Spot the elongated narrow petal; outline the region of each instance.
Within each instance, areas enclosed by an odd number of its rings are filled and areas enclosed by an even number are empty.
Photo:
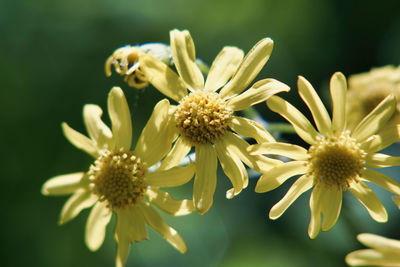
[[[106,227],[110,220],[112,215],[112,211],[107,207],[107,203],[104,201],[102,202],[98,201],[91,211],[87,221],[86,228],[86,233],[85,238],[86,244],[91,251],[95,251],[99,249],[102,244],[104,240],[106,231]]]
[[[311,84],[303,77],[299,75],[298,82],[298,90],[299,94],[310,110],[314,119],[316,125],[318,129],[323,135],[327,135],[330,131],[331,127],[331,120],[327,111],[320,98]]]
[[[269,214],[269,218],[274,220],[279,218],[296,199],[302,194],[311,188],[313,184],[313,179],[312,179],[306,175],[302,175],[299,179],[296,180],[282,199],[272,207]]]
[[[396,107],[396,101],[393,95],[389,95],[364,118],[357,126],[354,130],[352,134],[353,139],[354,137],[358,142],[362,142],[371,136],[379,131],[386,123],[391,117]]]
[[[152,85],[162,93],[168,97],[178,102],[187,94],[187,87],[179,76],[164,63],[150,55],[141,55],[139,61],[140,59],[140,64],[141,70],[145,73],[146,77]]]
[[[205,90],[210,91],[216,91],[228,82],[228,81],[233,75],[237,70],[244,56],[243,50],[233,47],[227,46],[222,49],[213,62],[209,72],[207,78],[205,85]]]
[[[285,84],[274,79],[265,79],[257,82],[249,89],[239,95],[232,98],[227,102],[227,106],[233,110],[236,111],[242,110],[254,105],[262,102],[266,100],[273,95],[282,92],[288,92],[291,88]]]
[[[308,234],[311,239],[315,239],[318,235],[320,231],[321,227],[321,198],[324,192],[323,191],[323,187],[319,186],[315,186],[311,194],[309,205],[310,205],[310,209],[311,213],[309,226],[308,230]]]
[[[216,188],[217,179],[216,175],[217,169],[217,155],[215,149],[210,145],[196,145],[196,174],[194,182],[193,191],[193,200],[196,208],[199,213],[202,214],[206,213],[210,208],[212,206],[214,193]]]
[[[302,147],[296,145],[285,143],[277,142],[273,142],[275,143],[264,143],[253,145],[250,146],[248,150],[250,154],[266,154],[279,155],[287,157],[296,160],[304,161],[308,159],[308,157],[307,150]]]
[[[268,60],[272,52],[273,46],[273,41],[269,38],[264,38],[257,43],[249,52],[243,60],[237,71],[231,80],[226,86],[221,89],[220,94],[222,98],[227,98],[234,95],[239,94],[251,83],[261,70]]]
[[[386,210],[380,201],[376,196],[372,190],[364,183],[361,181],[357,182],[352,182],[350,185],[349,190],[354,194],[367,210],[372,218],[376,221],[379,222],[386,222],[388,218],[388,216]]]
[[[160,234],[173,246],[182,253],[186,253],[187,249],[186,245],[182,237],[171,227],[167,225],[159,214],[154,210],[149,203],[145,202],[141,202],[138,207],[144,218],[147,223],[156,231]]]
[[[240,117],[234,116],[232,116],[229,126],[232,130],[236,132],[241,136],[255,139],[258,143],[271,142],[275,142],[275,140],[273,136],[258,123],[252,120]]]
[[[316,143],[316,138],[318,134],[315,129],[306,117],[302,113],[289,103],[277,96],[272,96],[267,100],[267,104],[269,108],[273,111],[278,113],[291,123],[297,133],[303,140],[312,145]]]
[[[180,76],[190,89],[204,89],[204,78],[200,70],[197,66],[195,62],[196,58],[195,53],[195,47],[192,39],[189,32],[186,30],[182,31],[176,30],[172,30],[170,33],[170,42],[172,53],[173,60],[177,70]]]
[[[192,200],[185,199],[183,200],[176,200],[171,197],[167,192],[160,190],[156,188],[151,188],[146,191],[146,197],[154,204],[159,208],[169,214],[174,216],[178,216],[190,214],[191,212],[195,210]]]
[[[195,164],[190,164],[187,166],[182,167],[178,166],[165,170],[159,170],[153,173],[149,173],[144,177],[144,181],[148,184],[153,186],[166,187],[178,186],[184,184],[192,179],[195,171]]]
[[[171,148],[173,140],[175,136],[173,132],[169,128],[169,120],[170,118],[168,114],[169,106],[169,102],[166,98],[157,103],[151,116],[143,130],[135,147],[135,151],[140,158],[149,166],[151,166],[157,162],[169,152]]]
[[[64,205],[62,209],[58,223],[61,225],[66,223],[76,217],[83,209],[88,208],[94,205],[98,199],[98,197],[92,193],[92,192],[85,189],[78,189],[67,201]]]
[[[400,183],[396,181],[390,177],[384,174],[371,169],[366,169],[363,173],[363,178],[367,179],[366,180],[376,184],[377,185],[397,195],[400,195]]]
[[[181,136],[180,136],[175,143],[171,150],[167,155],[163,161],[161,165],[160,169],[168,169],[175,166],[179,164],[182,160],[190,151],[192,146]]]
[[[125,266],[126,261],[129,254],[130,246],[132,242],[138,242],[144,240],[148,238],[147,233],[145,226],[145,222],[143,216],[136,207],[131,207],[127,210],[121,210],[117,211],[117,223],[115,233],[115,238],[117,242],[117,247],[116,266],[121,267]]]
[[[227,198],[232,198],[236,195],[240,193],[244,187],[244,184],[248,185],[248,177],[247,172],[243,164],[238,157],[234,154],[230,154],[227,150],[224,142],[220,141],[215,143],[215,149],[217,153],[218,158],[221,165],[225,174],[227,175],[231,182],[233,186],[233,194],[228,194],[232,191],[227,191]]]
[[[337,133],[341,133],[343,131],[346,124],[346,107],[345,102],[346,104],[347,85],[345,76],[341,72],[336,72],[332,77],[330,81],[330,90],[332,101],[333,110],[332,113],[332,131]]]
[[[385,253],[385,251],[379,251],[371,249],[363,249],[361,250],[353,251],[346,256],[345,260],[348,265],[353,266],[379,266],[390,267],[399,266],[400,259],[400,255],[391,253]]]
[[[113,137],[116,149],[123,148],[127,150],[131,149],[132,135],[132,124],[130,112],[125,96],[121,88],[117,87],[113,87],[108,96],[108,110],[112,125]]]
[[[368,247],[382,250],[391,251],[395,251],[399,252],[400,250],[400,241],[388,238],[373,234],[366,233],[362,233],[357,236],[357,239],[363,244]],[[400,256],[399,254],[399,258],[400,260]]]
[[[237,135],[231,132],[227,132],[223,138],[227,149],[231,155],[233,154],[237,155],[240,159],[242,161],[248,166],[258,172],[263,172],[275,166],[280,165],[281,161],[273,159],[260,155],[250,155],[247,151],[248,147],[250,146],[247,142]]]
[[[99,155],[97,147],[94,141],[90,139],[82,134],[74,130],[70,127],[69,127],[67,123],[63,122],[62,125],[62,129],[65,136],[74,146],[81,150],[82,150],[90,155],[96,159]]]
[[[384,154],[378,153],[374,153],[376,154],[369,155],[366,159],[366,166],[376,168],[381,168],[393,166],[400,166],[400,157],[391,156]]]
[[[331,229],[336,223],[339,217],[340,211],[341,211],[342,201],[342,190],[334,187],[331,187],[324,191],[326,192],[322,195],[321,204],[321,209],[323,217],[322,226],[322,231],[327,231]]]
[[[270,169],[263,174],[259,179],[256,185],[255,192],[260,193],[270,191],[276,188],[282,184],[288,179],[296,175],[301,175],[307,172],[308,168],[305,161],[294,161],[282,164]]]
[[[81,187],[80,182],[85,173],[83,172],[76,172],[78,173],[73,173],[69,174],[56,176],[48,180],[43,184],[42,189],[41,191],[43,195],[66,195],[71,194]]]
[[[107,145],[109,149],[113,149],[112,144],[112,133],[108,126],[101,120],[102,113],[102,109],[96,105],[88,104],[84,106],[84,110],[83,112],[85,125],[89,135],[92,140],[96,142],[97,147],[100,149]]]
[[[362,144],[361,149],[368,151],[373,152],[379,151],[387,147],[400,140],[400,125],[396,125],[396,127],[386,127],[378,133],[369,138]]]

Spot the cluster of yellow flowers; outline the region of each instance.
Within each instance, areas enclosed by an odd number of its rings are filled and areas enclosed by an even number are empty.
[[[268,192],[278,187],[291,177],[299,176],[282,199],[272,207],[268,216],[272,219],[278,219],[300,195],[311,189],[310,205],[311,215],[308,231],[309,238],[316,238],[320,231],[328,231],[336,224],[341,210],[343,192],[348,189],[364,206],[375,221],[384,223],[389,219],[386,210],[367,183],[373,183],[391,192],[399,205],[400,183],[373,169],[400,165],[400,158],[378,152],[400,140],[400,125],[397,117],[399,104],[395,102],[400,93],[400,68],[389,67],[352,77],[349,81],[349,94],[345,76],[337,71],[329,81],[333,108],[331,117],[313,87],[303,76],[298,78],[298,93],[310,110],[316,127],[296,108],[275,94],[291,90],[286,84],[271,78],[260,80],[250,85],[268,60],[273,49],[273,41],[269,38],[262,39],[245,55],[241,49],[229,46],[223,48],[208,70],[196,57],[194,43],[188,31],[172,30],[170,34],[170,45],[152,43],[140,46],[126,46],[118,49],[106,60],[106,75],[111,75],[112,65],[131,87],[144,88],[150,84],[170,99],[163,99],[156,105],[135,146],[132,149],[132,122],[128,104],[122,90],[118,87],[112,88],[108,96],[108,111],[111,122],[111,129],[101,120],[102,110],[98,105],[85,105],[83,111],[88,137],[74,130],[66,123],[61,124],[64,134],[73,145],[89,154],[94,160],[86,171],[52,177],[41,187],[44,195],[71,195],[63,207],[59,221],[62,225],[77,216],[83,209],[92,207],[86,226],[85,242],[90,250],[96,251],[103,243],[107,226],[113,214],[118,218],[114,236],[117,243],[116,266],[125,266],[131,243],[147,239],[146,223],[182,253],[188,251],[184,240],[173,228],[166,224],[152,205],[173,216],[185,215],[195,211],[203,215],[211,208],[216,187],[218,162],[233,185],[225,194],[228,199],[233,198],[249,185],[247,167],[261,174],[254,190],[259,193]],[[308,148],[278,141],[258,122],[234,114],[262,102],[285,118],[304,141],[309,144]],[[400,265],[400,242],[361,233],[359,240],[374,249],[352,252],[345,259],[349,265],[379,264],[383,266]],[[194,178],[192,199],[177,200],[160,188],[181,186]],[[187,165],[181,163],[192,151],[195,156]],[[247,138],[255,140],[256,144],[248,144]]]

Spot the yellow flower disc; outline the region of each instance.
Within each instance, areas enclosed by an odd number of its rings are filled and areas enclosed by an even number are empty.
[[[357,181],[365,167],[364,166],[364,160],[366,153],[361,149],[355,139],[350,137],[348,133],[344,133],[338,137],[326,137],[320,138],[317,144],[313,145],[309,148],[308,153],[310,156],[308,163],[310,172],[309,173],[314,179],[314,184],[316,185],[321,183],[330,186],[336,186],[340,189],[346,190],[349,186],[349,182],[353,180]]]
[[[130,205],[134,204],[143,197],[147,184],[144,183],[143,178],[147,170],[146,166],[141,161],[132,151],[126,152],[122,149],[119,151],[113,151],[105,153],[105,155],[100,156],[91,167],[89,173],[95,195],[96,194],[100,197],[100,201],[104,201],[107,200],[109,207],[115,210],[128,208]]]
[[[192,93],[183,98],[175,114],[176,123],[182,135],[193,144],[207,144],[212,143],[224,135],[226,132],[229,120],[233,112],[227,108],[225,101],[216,93],[212,92],[204,92],[200,90]]]

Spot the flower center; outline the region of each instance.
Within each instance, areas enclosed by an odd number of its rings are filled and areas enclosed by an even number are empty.
[[[107,200],[109,207],[115,210],[128,208],[130,205],[134,204],[143,197],[147,184],[144,183],[143,178],[147,170],[145,164],[131,151],[126,152],[122,149],[119,151],[107,151],[104,155],[100,156],[90,168],[89,173],[93,188],[94,193],[98,195],[101,201]]]
[[[309,173],[314,179],[314,184],[316,185],[320,183],[330,186],[336,186],[344,190],[348,188],[351,180],[357,181],[364,169],[364,158],[366,154],[359,146],[355,139],[350,137],[349,133],[345,132],[339,137],[328,137],[320,138],[319,142],[309,148],[308,153],[310,156],[308,163],[309,169]]]
[[[211,92],[204,92],[200,90],[192,93],[183,98],[175,114],[176,123],[182,135],[193,144],[203,144],[212,143],[225,134],[228,124],[229,119],[233,112],[227,108],[225,101],[221,99],[217,93]]]

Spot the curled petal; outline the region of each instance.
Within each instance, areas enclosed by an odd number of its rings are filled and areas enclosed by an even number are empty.
[[[159,208],[169,214],[174,216],[178,216],[190,214],[191,212],[195,210],[192,200],[185,199],[183,200],[176,200],[171,197],[167,192],[160,190],[156,188],[151,188],[146,191],[146,195],[150,202],[154,204]]]

